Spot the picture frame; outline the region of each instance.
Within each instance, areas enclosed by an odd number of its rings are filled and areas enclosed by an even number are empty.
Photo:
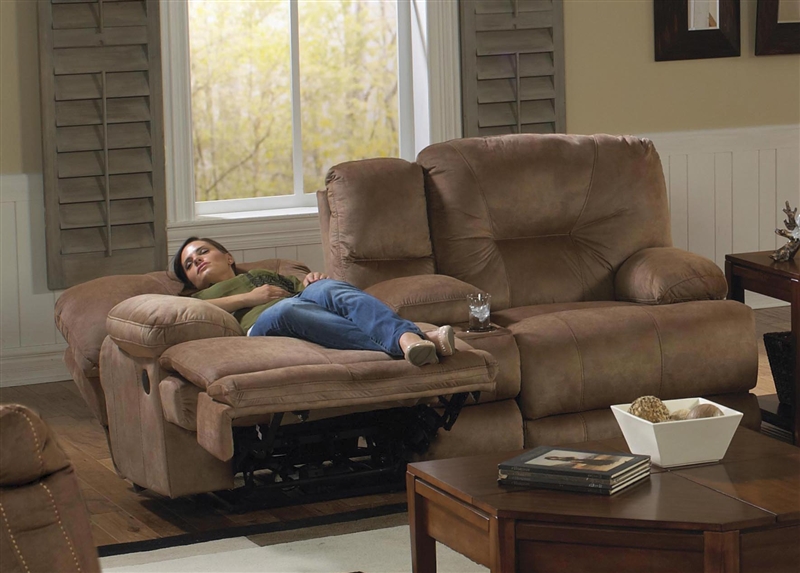
[[[780,0],[757,0],[755,51],[755,56],[768,55],[795,54],[800,53],[800,22],[792,22],[780,23],[778,19]]]
[[[740,0],[719,0],[718,28],[694,30],[689,28],[689,0],[654,0],[654,35],[655,61],[663,61],[731,57],[740,57],[740,31],[741,25]]]

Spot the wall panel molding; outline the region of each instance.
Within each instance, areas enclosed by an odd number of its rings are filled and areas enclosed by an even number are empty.
[[[0,387],[7,387],[51,382],[68,380],[71,378],[62,358],[67,346],[64,342],[46,346],[3,349],[0,361]]]

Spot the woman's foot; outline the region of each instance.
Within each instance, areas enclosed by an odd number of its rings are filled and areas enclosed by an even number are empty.
[[[425,338],[435,344],[437,354],[441,356],[450,356],[454,354],[455,350],[455,336],[453,328],[449,325],[439,327],[438,329],[424,333]]]
[[[435,364],[439,362],[437,354],[437,347],[432,341],[424,339],[415,333],[407,332],[402,335],[399,342],[404,354],[405,360],[416,366],[422,366],[430,364]]]

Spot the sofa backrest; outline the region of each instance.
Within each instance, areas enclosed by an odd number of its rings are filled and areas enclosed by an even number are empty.
[[[430,227],[437,272],[455,277],[492,294],[492,309],[538,304],[592,300],[614,300],[613,276],[617,269],[630,255],[646,247],[671,246],[669,215],[664,179],[659,157],[650,141],[630,137],[547,135],[513,135],[496,137],[460,139],[430,146],[421,152],[416,160],[424,170]]]
[[[362,289],[387,279],[434,273],[434,261],[430,237],[422,169],[417,164],[394,158],[376,158],[344,163],[331,168],[326,178],[326,189],[317,193],[323,245],[327,272],[334,278],[346,281]]]

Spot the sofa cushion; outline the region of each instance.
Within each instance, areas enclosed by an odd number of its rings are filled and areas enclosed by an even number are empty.
[[[238,322],[231,314],[208,302],[192,298],[161,295],[140,295],[128,299],[115,306],[108,314],[106,325],[109,337],[121,348],[131,355],[139,357],[157,357],[167,348],[185,341],[201,338],[240,336],[244,334]]]
[[[379,158],[344,163],[331,168],[326,179],[326,188],[318,199],[327,208],[321,209],[321,215],[330,214],[329,220],[323,223],[323,228],[329,229],[324,238],[327,250],[326,261],[331,277],[348,282],[363,289],[381,281],[404,276],[430,274],[435,271],[428,225],[427,206],[422,171],[417,164],[394,158]]]
[[[642,395],[653,395],[665,399],[747,391],[756,384],[758,363],[753,314],[751,308],[734,301],[696,301],[676,305],[654,306],[640,305],[565,311],[532,317],[509,326],[520,348],[522,378],[519,402],[523,416],[527,419],[606,408],[612,404],[627,403]]]
[[[491,321],[496,324],[505,327],[532,317],[571,310],[598,309],[603,308],[628,306],[634,303],[611,301],[585,301],[583,302],[557,303],[515,307],[491,313]]]
[[[547,303],[614,299],[613,273],[631,254],[648,247],[671,245],[667,196],[660,159],[651,142],[629,137],[530,134],[455,140],[426,147],[416,160],[425,169],[432,243],[438,272],[460,279],[492,294],[495,309]]]
[[[620,268],[615,277],[616,299],[645,304],[670,304],[695,300],[721,300],[727,296],[727,282],[720,268],[712,261],[699,255],[673,247],[644,249],[631,256]]]

